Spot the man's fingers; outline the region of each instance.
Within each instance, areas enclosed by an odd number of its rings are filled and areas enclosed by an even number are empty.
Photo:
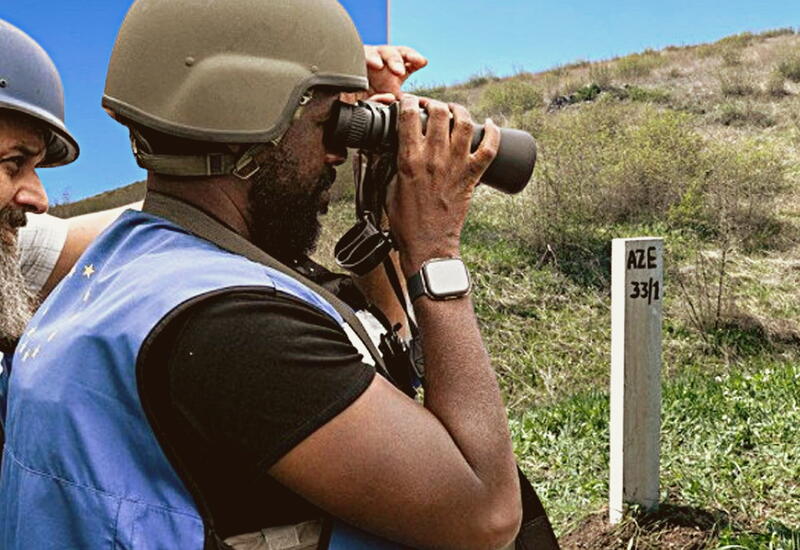
[[[405,46],[397,46],[396,48],[404,59],[406,70],[411,73],[424,67],[428,64],[428,60],[413,48]]]
[[[382,103],[387,105],[393,103],[399,99],[391,92],[386,92],[384,93],[378,93],[373,95],[368,98],[369,101]]]
[[[450,103],[450,108],[453,114],[453,127],[451,133],[451,142],[454,149],[457,153],[466,155],[469,151],[473,132],[473,127],[471,117],[466,108],[460,105]]]
[[[421,103],[427,112],[428,118],[425,134],[425,141],[434,152],[431,156],[431,161],[436,162],[446,157],[444,153],[450,142],[450,118],[451,114],[448,105],[442,102],[428,99]]]
[[[380,46],[378,50],[386,66],[395,74],[402,77],[406,75],[406,71],[405,62],[400,52],[398,47],[388,46]]]
[[[384,68],[384,62],[376,46],[366,46],[365,44],[364,48],[367,67],[374,70],[379,70]]]
[[[499,149],[500,137],[500,130],[492,120],[487,118],[484,127],[484,136],[477,150],[471,155],[472,159],[472,173],[475,178],[480,178],[495,158]]]
[[[402,161],[408,155],[412,155],[419,149],[422,139],[422,128],[419,109],[419,98],[410,94],[405,94],[400,101],[400,107],[398,131],[399,149],[399,153]]]

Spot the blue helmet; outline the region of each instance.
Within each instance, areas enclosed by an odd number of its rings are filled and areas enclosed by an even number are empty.
[[[47,152],[40,166],[45,167],[59,166],[73,162],[79,155],[79,146],[64,124],[64,99],[62,83],[56,67],[44,49],[30,37],[19,29],[0,19],[0,93],[0,110],[7,109],[25,114],[43,123],[50,131],[51,136],[47,144]]]

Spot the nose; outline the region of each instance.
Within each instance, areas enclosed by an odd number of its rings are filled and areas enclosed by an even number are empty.
[[[27,211],[39,214],[45,213],[48,208],[48,198],[46,193],[38,176],[35,171],[31,171],[23,180],[14,198],[14,200],[19,206]]]

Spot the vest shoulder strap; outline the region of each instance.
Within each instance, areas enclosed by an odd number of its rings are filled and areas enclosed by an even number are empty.
[[[157,216],[172,222],[198,237],[213,243],[223,249],[276,270],[302,283],[327,300],[348,324],[362,341],[372,357],[379,373],[391,381],[393,381],[380,354],[363,326],[351,308],[330,292],[269,255],[258,247],[199,209],[180,200],[161,193],[148,191],[144,202],[143,211]]]

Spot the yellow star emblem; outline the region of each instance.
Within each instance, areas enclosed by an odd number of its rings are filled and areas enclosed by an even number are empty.
[[[83,276],[87,278],[91,278],[91,276],[95,273],[95,269],[92,263],[88,265],[84,266],[83,272]]]

